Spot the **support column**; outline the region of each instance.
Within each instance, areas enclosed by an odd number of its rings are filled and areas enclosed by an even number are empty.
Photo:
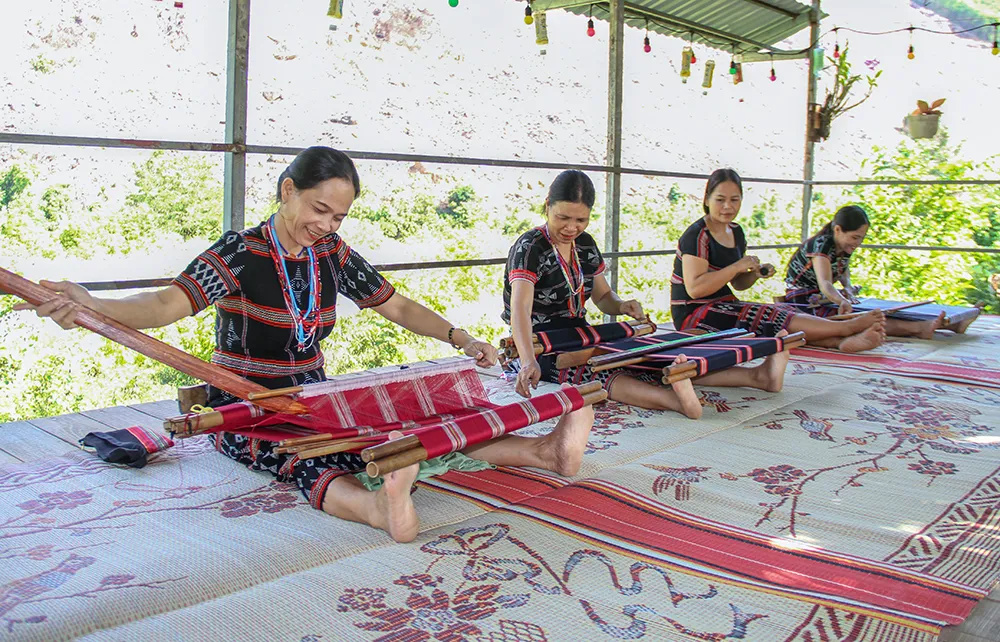
[[[804,242],[810,235],[810,211],[813,192],[813,185],[808,182],[814,179],[814,160],[815,144],[811,139],[812,122],[813,118],[812,106],[816,101],[817,92],[816,65],[814,51],[818,44],[819,35],[820,5],[820,0],[813,0],[810,13],[810,45],[809,56],[806,110],[806,134],[803,170],[803,180],[807,182],[803,185],[802,202],[801,241]]]
[[[623,49],[625,9],[625,0],[610,0],[609,6],[610,16],[608,94],[607,145],[606,164],[612,167],[612,171],[607,175],[606,188],[605,229],[604,252],[619,252],[619,242],[621,181],[623,78]],[[606,259],[607,269],[606,277],[612,289],[617,291],[618,281],[618,258]]]
[[[225,152],[224,171],[224,230],[242,230],[245,226],[246,156],[247,102],[249,35],[250,0],[229,0],[226,106],[225,123],[225,143],[236,146],[234,151]]]

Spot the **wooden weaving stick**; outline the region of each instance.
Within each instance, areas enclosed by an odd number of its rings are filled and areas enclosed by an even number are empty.
[[[190,376],[197,378],[241,399],[245,399],[252,393],[268,392],[267,388],[254,383],[216,365],[206,362],[123,324],[101,313],[84,306],[76,305],[76,324]],[[62,295],[0,267],[0,290],[17,296],[36,307],[56,299]],[[288,397],[260,400],[256,404],[270,411],[297,414],[309,413],[308,407]]]
[[[882,312],[887,316],[899,311],[924,305],[936,303],[934,300],[927,300],[925,301],[909,303],[891,308],[882,309]],[[869,313],[871,311],[862,311],[848,314],[827,317],[828,320],[847,320],[859,317]]]

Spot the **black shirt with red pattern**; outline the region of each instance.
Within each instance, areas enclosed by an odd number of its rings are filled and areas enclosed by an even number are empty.
[[[850,256],[841,254],[837,251],[833,236],[829,234],[818,234],[802,244],[791,258],[787,268],[785,281],[786,293],[786,300],[790,301],[815,294],[820,292],[816,273],[813,264],[814,257],[825,256],[830,261],[832,278],[832,282],[836,283],[840,280],[849,267]]]
[[[747,244],[742,227],[735,223],[729,223],[735,242],[735,247],[728,247],[718,242],[709,231],[706,220],[703,216],[687,228],[678,242],[671,282],[671,313],[675,327],[680,328],[684,321],[695,309],[707,303],[725,299],[734,300],[735,296],[728,284],[707,297],[695,299],[688,294],[683,278],[683,255],[693,255],[708,261],[710,273],[724,268],[742,259],[747,249]]]
[[[567,272],[561,267],[557,250],[548,239],[544,227],[540,226],[522,234],[510,249],[504,275],[504,289],[503,294],[504,310],[500,318],[509,325],[511,321],[511,284],[517,280],[524,280],[534,284],[534,297],[532,307],[531,322],[533,330],[554,329],[564,327],[574,327],[586,322],[585,303],[593,290],[594,278],[604,273],[606,267],[602,256],[592,236],[584,231],[575,240],[574,246],[582,278],[582,289],[575,294],[567,278],[574,279],[572,268]]]
[[[324,358],[318,342],[330,334],[336,322],[337,293],[349,298],[362,308],[377,306],[387,301],[395,292],[392,285],[335,233],[323,238],[313,246],[317,262],[321,290],[319,326],[314,340],[299,347],[292,315],[288,310],[262,224],[239,232],[228,231],[172,281],[186,294],[194,314],[214,304],[216,308],[216,346],[212,359],[213,363],[271,389],[325,381]],[[309,258],[304,254],[299,258],[285,258],[291,288],[301,309],[306,309],[309,301]],[[225,403],[232,397],[213,391]]]

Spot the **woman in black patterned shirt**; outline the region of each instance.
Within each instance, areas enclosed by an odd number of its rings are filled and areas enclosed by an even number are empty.
[[[601,381],[613,400],[645,408],[674,410],[692,418],[701,417],[702,407],[689,379],[675,383],[670,388],[662,387],[654,376],[626,372],[620,369],[595,373],[588,365],[557,370],[554,355],[534,356],[531,337],[532,332],[587,326],[585,304],[591,298],[599,310],[610,315],[626,315],[636,319],[646,318],[641,306],[636,300],[622,300],[611,288],[604,276],[605,264],[592,236],[586,232],[595,198],[594,184],[582,171],[568,170],[559,174],[551,186],[545,203],[546,223],[521,235],[510,250],[505,271],[502,320],[510,325],[520,358],[507,364],[508,371],[517,371],[517,391],[526,397],[541,379],[555,383]],[[697,378],[697,384],[730,387],[752,387],[772,391],[781,390],[788,354],[780,353],[769,357],[757,368],[732,368]],[[677,362],[687,361],[682,355]]]
[[[803,306],[802,309],[818,316],[828,316],[851,313],[858,289],[851,284],[849,262],[853,253],[863,242],[870,227],[870,220],[864,209],[855,205],[839,208],[832,220],[822,227],[820,231],[804,243],[791,258],[786,271],[785,283],[786,289],[785,302]],[[943,328],[962,332],[972,320],[960,322],[946,327],[942,325],[945,313],[943,310],[937,318],[924,321],[909,321],[893,318],[886,318],[886,334],[890,336],[911,336],[926,339],[933,339],[935,330]],[[823,298],[837,305],[837,309],[826,306],[804,307],[818,303]],[[844,287],[838,290],[834,283],[839,283]]]
[[[733,169],[720,169],[712,173],[707,182],[703,207],[705,215],[693,223],[680,238],[671,281],[671,307],[675,327],[684,330],[696,328],[711,331],[740,327],[763,336],[775,336],[779,331],[804,332],[809,343],[850,352],[872,349],[883,343],[885,318],[881,311],[875,311],[851,320],[835,321],[798,313],[795,307],[742,301],[737,298],[730,287],[740,290],[747,290],[760,279],[774,275],[774,267],[747,253],[747,243],[742,229],[735,221],[742,204],[742,184],[739,176]]]
[[[214,305],[217,309],[215,364],[268,388],[280,388],[325,380],[324,357],[319,345],[336,323],[338,293],[417,334],[449,342],[484,367],[496,363],[496,348],[456,328],[436,313],[402,295],[336,233],[360,191],[360,179],[352,160],[342,152],[326,147],[312,147],[300,153],[279,177],[277,191],[278,210],[263,224],[239,232],[229,231],[198,257],[167,288],[116,300],[95,298],[76,283],[42,283],[65,296],[37,308],[24,304],[18,309],[35,309],[39,316],[50,316],[65,329],[74,327],[75,309],[79,303],[137,329],[165,326]],[[409,491],[418,472],[417,464],[385,476],[379,491],[370,493],[353,474],[365,470],[358,453],[342,453],[301,460],[295,455],[275,453],[276,443],[223,432],[215,434],[217,450],[256,470],[269,471],[282,481],[295,481],[312,506],[339,517],[384,529],[397,541],[411,541],[420,527]],[[538,438],[509,436],[465,449],[463,453],[490,464],[539,467],[563,474],[574,474],[579,467],[593,420],[593,409],[587,407],[565,415],[549,435]],[[234,400],[221,391],[212,390],[209,403],[219,406]]]

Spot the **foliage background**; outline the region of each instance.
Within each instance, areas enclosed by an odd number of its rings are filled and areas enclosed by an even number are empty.
[[[252,32],[251,127],[255,142],[288,146],[321,143],[350,148],[593,163],[604,158],[606,34],[580,39],[585,20],[559,13],[549,17],[551,47],[545,57],[537,56],[532,31],[496,22],[509,2],[462,3],[460,12],[403,0],[379,1],[332,32],[309,16],[326,8],[317,0],[256,5]],[[208,140],[220,137],[224,77],[224,2],[175,11],[168,3],[128,6],[84,0],[16,4],[0,27],[0,84],[11,88],[0,126],[9,131]],[[0,147],[0,264],[31,277],[82,280],[160,277],[177,273],[222,231],[222,175],[220,154]],[[749,66],[742,86],[718,81],[711,93],[676,80],[676,39],[654,38],[652,55],[641,54],[642,32],[627,29],[625,164],[706,172],[725,164],[757,176],[795,175],[801,153],[800,111],[804,70],[782,64],[775,84]],[[360,161],[364,191],[343,228],[344,237],[374,263],[504,256],[516,236],[538,222],[551,172]],[[64,332],[28,314],[12,313],[13,299],[0,295],[0,422],[173,397],[187,377],[84,331]],[[979,139],[951,93],[944,122],[960,133],[961,146],[945,136],[913,143],[893,131],[880,114],[903,115],[914,97],[931,98],[985,50],[985,63],[996,63],[981,43],[961,44],[959,53],[934,55],[919,41],[919,66],[889,66],[873,99],[838,123],[817,161],[821,177],[974,179],[997,177],[987,137]],[[874,243],[998,247],[1000,190],[995,186],[914,186],[823,188],[814,193],[814,230],[846,203],[862,203],[877,221],[868,239]],[[860,250],[853,264],[854,279],[876,297],[968,304],[985,301],[990,312],[1000,312],[986,278],[1000,270],[998,255]],[[502,265],[388,274],[399,289],[487,340],[498,339]],[[621,249],[669,249],[700,210],[701,181],[626,176],[623,180]],[[331,374],[449,354],[447,345],[415,337],[371,312],[359,313],[346,303],[335,331],[324,345]],[[789,243],[799,240],[800,188],[749,184],[740,221],[753,244]],[[660,320],[668,320],[670,256],[622,260],[619,292],[638,300]],[[942,20],[901,0],[862,3],[825,1],[833,22],[875,25],[881,13],[933,25]],[[273,184],[289,157],[252,156],[248,170],[247,225],[262,221],[273,209]],[[151,334],[202,358],[211,356],[214,317],[210,311]],[[947,0],[934,4],[944,17],[953,5],[995,13],[996,0]],[[599,194],[589,232],[603,242],[603,176],[593,175]],[[778,277],[756,286],[747,296],[764,302],[783,290]],[[857,60],[879,64],[868,41],[850,43]],[[761,257],[783,267],[791,251],[764,251]],[[111,86],[112,68],[128,81]],[[973,99],[966,104],[996,104],[994,99]],[[723,55],[704,50],[698,59]]]

